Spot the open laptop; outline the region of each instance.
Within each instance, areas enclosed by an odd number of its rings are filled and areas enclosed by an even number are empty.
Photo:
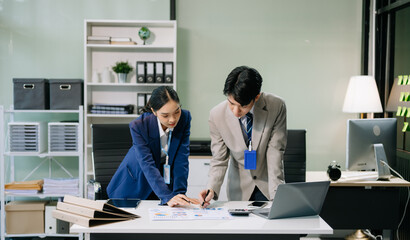
[[[270,219],[274,219],[296,217],[315,215],[319,215],[329,187],[330,181],[322,181],[320,182],[302,182],[283,184],[279,185],[273,202],[271,208],[265,208],[253,210],[252,213],[259,216]]]

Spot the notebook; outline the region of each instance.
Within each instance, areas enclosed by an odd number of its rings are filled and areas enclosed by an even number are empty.
[[[296,217],[316,215],[319,215],[329,187],[330,181],[322,181],[320,182],[302,182],[283,184],[279,185],[273,202],[271,208],[255,209],[252,213],[265,218],[274,219]]]

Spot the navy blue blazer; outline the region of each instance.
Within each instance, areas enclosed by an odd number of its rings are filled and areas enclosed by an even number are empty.
[[[112,178],[107,188],[107,193],[110,198],[134,198],[145,199],[154,191],[161,201],[161,204],[165,204],[177,194],[185,194],[187,189],[189,146],[190,127],[191,117],[190,112],[182,109],[180,118],[172,133],[171,141],[169,149],[169,164],[171,168],[171,183],[167,185],[162,177],[159,169],[163,169],[163,164],[161,164],[161,148],[157,117],[151,113],[145,113],[133,121],[129,124],[133,142],[133,146],[130,149]]]

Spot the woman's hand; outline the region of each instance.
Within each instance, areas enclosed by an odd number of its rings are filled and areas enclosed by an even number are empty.
[[[199,205],[199,201],[198,199],[190,198],[182,194],[175,195],[172,199],[167,202],[167,205],[171,207],[178,206],[186,206],[191,204],[195,204]]]

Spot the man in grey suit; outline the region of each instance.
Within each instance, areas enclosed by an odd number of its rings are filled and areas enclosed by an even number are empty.
[[[261,92],[262,78],[257,70],[244,66],[240,66],[231,71],[226,80],[223,92],[227,99],[216,106],[210,111],[209,124],[211,140],[212,159],[210,166],[207,188],[199,193],[199,199],[204,207],[208,206],[211,199],[217,200],[229,163],[229,167],[227,183],[227,190],[228,200],[256,201],[273,200],[278,185],[284,182],[283,161],[283,156],[287,140],[286,117],[286,105],[280,97],[272,94]],[[245,169],[244,151],[249,149],[256,150],[256,170]]]

